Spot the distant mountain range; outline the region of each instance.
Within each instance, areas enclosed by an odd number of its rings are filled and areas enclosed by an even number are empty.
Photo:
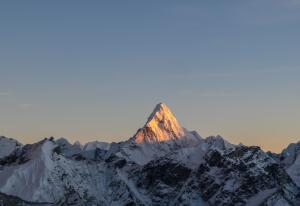
[[[106,206],[157,205],[179,206],[183,205],[216,206],[260,206],[300,206],[300,143],[291,144],[280,154],[266,152],[255,146],[235,145],[228,142],[220,136],[214,136],[203,138],[194,131],[189,131],[180,125],[168,107],[161,102],[155,108],[144,126],[131,138],[126,141],[117,143],[93,142],[82,145],[78,142],[71,144],[65,139],[48,138],[33,144],[23,145],[15,140],[0,136],[0,206],[27,205],[43,205]]]

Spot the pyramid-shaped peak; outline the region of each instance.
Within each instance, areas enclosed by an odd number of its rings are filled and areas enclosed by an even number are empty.
[[[162,103],[158,103],[160,104],[157,104],[154,110],[150,116],[149,117],[147,122],[143,128],[139,130],[137,134],[135,136],[135,142],[139,144],[145,141],[149,143],[153,143],[158,142],[174,140],[178,139],[184,136],[185,134],[183,129],[180,125],[171,111],[166,104]]]
[[[147,123],[154,119],[154,118],[158,118],[167,116],[175,118],[168,106],[164,103],[161,103],[157,104],[151,115],[149,117]]]

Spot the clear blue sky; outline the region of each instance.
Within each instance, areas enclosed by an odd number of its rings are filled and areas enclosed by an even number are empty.
[[[289,143],[300,140],[300,2],[296,0],[259,0],[243,1],[239,0],[209,1],[52,1],[31,1],[1,1],[0,7],[0,134],[16,138],[25,143],[36,141],[46,136],[67,137],[72,141],[79,139],[82,143],[90,140],[115,141],[128,139],[143,124],[156,103],[163,101],[171,108],[181,123],[189,129],[195,129],[203,136],[220,134],[233,143],[242,142],[249,145],[259,145],[266,149],[278,151]]]

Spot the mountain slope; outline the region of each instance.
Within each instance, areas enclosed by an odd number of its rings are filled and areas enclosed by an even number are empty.
[[[2,158],[8,155],[12,152],[17,148],[21,147],[21,144],[17,141],[13,139],[8,138],[1,136],[0,137],[0,158]]]
[[[292,143],[285,149],[284,149],[280,155],[277,155],[277,160],[286,170],[295,183],[299,186],[300,186],[300,142],[296,143]]]
[[[126,159],[130,161],[133,161],[141,165],[145,164],[150,161],[154,159],[165,155],[169,153],[182,148],[195,146],[201,142],[202,138],[195,132],[190,132],[183,128],[178,122],[168,107],[163,103],[159,103],[149,117],[146,123],[143,128],[139,129],[137,133],[128,141],[124,143],[124,145],[120,151],[117,155]]]
[[[9,146],[0,161],[0,197],[7,202],[3,205],[13,203],[24,205],[38,205],[51,204],[60,206],[71,205],[81,205],[92,206],[97,205],[112,206],[127,205],[172,206],[190,205],[209,206],[227,206],[238,205],[254,206],[258,205],[271,206],[277,205],[284,206],[295,206],[300,205],[299,199],[300,195],[299,183],[300,159],[299,145],[292,145],[280,155],[266,153],[258,147],[249,147],[242,145],[233,145],[220,136],[211,136],[203,139],[195,132],[189,132],[180,125],[168,107],[161,102],[155,108],[145,124],[132,138],[123,142],[107,144],[100,142],[91,142],[82,147],[80,143],[71,144],[65,139],[46,139],[34,144]],[[13,144],[13,140],[8,141],[4,139],[2,147]]]

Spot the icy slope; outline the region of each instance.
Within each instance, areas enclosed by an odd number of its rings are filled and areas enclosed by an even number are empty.
[[[21,147],[21,144],[17,141],[13,139],[4,137],[2,136],[0,136],[0,158],[2,158],[8,155],[12,152],[17,148]]]
[[[29,201],[51,202],[53,201],[52,197],[61,194],[62,190],[60,187],[49,183],[49,178],[50,173],[54,168],[54,164],[51,158],[52,156],[52,151],[55,147],[52,141],[45,140],[32,145],[27,145],[20,149],[15,151],[12,155],[7,157],[2,163],[4,166],[0,172],[0,188],[1,192],[8,194],[17,196]]]

